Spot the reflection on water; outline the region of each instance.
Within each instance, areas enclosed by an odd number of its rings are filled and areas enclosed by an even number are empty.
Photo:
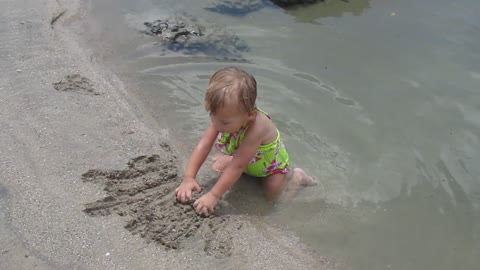
[[[206,10],[209,1],[163,1],[143,0],[139,2],[103,0],[94,2],[93,13],[100,26],[92,27],[99,32],[89,34],[91,44],[123,79],[129,81],[134,93],[143,101],[162,125],[167,126],[181,154],[187,156],[209,120],[203,108],[203,97],[210,74],[219,67],[237,65],[254,74],[259,86],[258,106],[270,113],[281,131],[294,163],[317,177],[320,185],[304,190],[291,204],[279,206],[268,216],[269,220],[289,226],[321,254],[333,256],[344,262],[347,269],[476,269],[480,252],[480,130],[480,50],[480,19],[474,11],[480,9],[480,3],[474,0],[449,1],[445,0],[406,1],[354,0],[347,2],[336,0],[284,11],[275,7],[266,7],[242,16],[230,16]],[[191,56],[172,51],[161,52],[154,37],[142,35],[137,28],[144,22],[168,15],[177,10],[186,10],[191,14],[228,27],[251,47],[243,62],[222,61],[203,55]],[[245,211],[255,203],[249,203],[240,210]],[[253,194],[252,201],[256,202],[260,194]]]

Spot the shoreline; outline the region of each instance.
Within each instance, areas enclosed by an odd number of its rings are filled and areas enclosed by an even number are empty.
[[[189,243],[181,250],[167,250],[161,245],[148,243],[137,235],[133,235],[124,228],[125,219],[119,216],[89,217],[83,211],[84,205],[105,196],[105,192],[101,186],[82,182],[81,175],[92,169],[120,170],[125,167],[128,160],[137,156],[154,154],[167,155],[161,143],[171,144],[168,136],[127,90],[121,80],[101,63],[92,61],[90,52],[64,26],[84,18],[88,12],[89,1],[77,1],[29,0],[19,3],[13,0],[0,3],[1,10],[6,10],[4,35],[0,47],[1,54],[0,63],[5,71],[0,78],[0,127],[3,131],[0,136],[0,150],[3,154],[0,163],[0,230],[1,238],[0,269],[28,268],[47,269],[154,269],[162,268],[196,269],[239,269],[332,269],[332,265],[323,258],[314,256],[295,238],[284,235],[272,228],[246,225],[243,229],[235,232],[233,256],[220,259],[206,255],[198,241]],[[72,91],[67,85],[78,87],[78,82],[67,77],[78,74],[83,86]],[[53,83],[66,82],[65,91],[55,90]]]

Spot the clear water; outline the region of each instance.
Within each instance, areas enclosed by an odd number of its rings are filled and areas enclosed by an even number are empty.
[[[282,207],[267,216],[268,220],[288,226],[313,248],[344,263],[347,269],[478,269],[480,250],[480,71],[480,2],[473,0],[405,0],[401,1],[353,0],[347,2],[336,0],[287,11],[273,7],[267,7],[243,16],[228,16],[205,10],[208,0],[151,0],[129,1],[98,0],[92,2],[92,12],[97,24],[87,22],[84,33],[102,61],[106,61],[120,76],[131,83],[131,91],[143,102],[162,126],[167,127],[181,153],[187,155],[208,122],[202,103],[208,77],[217,68],[235,64],[255,74],[259,86],[259,106],[272,115],[282,133],[295,164],[300,166],[320,180],[320,185],[303,191],[291,204]],[[250,46],[251,50],[245,54],[246,61],[222,61],[203,56],[192,56],[161,50],[155,38],[138,32],[144,22],[164,17],[179,10],[228,27]]]

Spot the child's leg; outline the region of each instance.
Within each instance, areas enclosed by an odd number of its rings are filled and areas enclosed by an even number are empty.
[[[267,199],[267,200],[272,201],[276,200],[281,194],[284,189],[286,182],[287,179],[286,174],[282,174],[278,173],[279,174],[274,174],[269,176],[265,178],[264,182],[265,190],[265,195]]]
[[[212,158],[213,163],[211,167],[214,170],[218,172],[223,172],[225,169],[230,163],[233,157],[233,156],[226,155],[220,152],[217,152]]]
[[[313,178],[307,175],[301,168],[296,168],[288,174],[276,174],[266,177],[265,182],[265,188],[266,196],[268,200],[277,200],[288,183],[284,198],[288,199],[292,198],[298,191],[302,187],[311,186],[316,184]]]

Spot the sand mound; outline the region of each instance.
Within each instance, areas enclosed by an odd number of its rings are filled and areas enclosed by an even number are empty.
[[[154,241],[163,245],[167,248],[177,249],[182,248],[182,244],[189,239],[196,240],[200,238],[205,241],[205,252],[216,257],[223,257],[231,254],[233,231],[240,229],[243,223],[237,216],[226,214],[221,214],[221,210],[217,211],[215,215],[205,218],[197,215],[192,208],[193,199],[189,204],[180,204],[175,200],[174,191],[182,179],[177,176],[176,158],[171,152],[168,145],[164,145],[166,155],[139,156],[128,162],[127,169],[123,170],[90,170],[82,175],[82,179],[86,182],[92,182],[103,184],[107,193],[106,197],[98,201],[86,204],[84,211],[91,216],[103,216],[113,214],[128,217],[125,228],[134,234],[138,234],[149,241]]]
[[[58,91],[70,92],[74,92],[82,94],[93,95],[100,95],[100,93],[95,90],[93,84],[90,79],[84,77],[79,74],[71,74],[73,75],[68,75],[62,80],[53,84],[54,88]]]

